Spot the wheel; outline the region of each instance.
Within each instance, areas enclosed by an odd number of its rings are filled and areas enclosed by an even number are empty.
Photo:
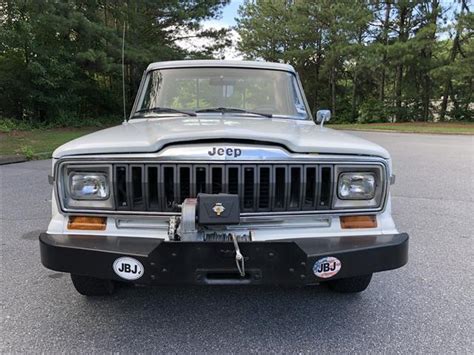
[[[111,280],[107,280],[99,279],[91,277],[71,274],[71,278],[74,286],[77,291],[81,294],[87,296],[93,296],[110,295],[114,292],[115,288],[114,282]]]
[[[372,273],[368,275],[360,276],[342,279],[339,279],[327,282],[330,289],[337,292],[344,293],[356,293],[364,291],[369,285],[372,277]]]

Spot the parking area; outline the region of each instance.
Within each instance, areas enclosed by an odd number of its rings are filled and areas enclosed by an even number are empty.
[[[329,292],[324,286],[297,289],[270,287],[184,287],[122,288],[113,297],[88,299],[76,293],[68,275],[47,270],[39,262],[38,234],[46,229],[50,213],[51,188],[47,180],[51,161],[35,161],[0,166],[1,252],[1,287],[0,352],[98,352],[109,351],[132,352],[375,352],[391,353],[408,351],[438,353],[447,352],[473,353],[474,313],[472,298],[474,287],[473,260],[474,210],[474,136],[460,136],[359,132],[353,133],[384,146],[392,154],[397,183],[392,187],[393,214],[399,230],[411,234],[409,264],[400,269],[375,275],[368,290],[359,295],[342,295]]]

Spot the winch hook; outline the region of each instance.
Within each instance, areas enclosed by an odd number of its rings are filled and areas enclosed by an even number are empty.
[[[245,259],[240,250],[237,239],[236,235],[234,233],[230,233],[234,246],[236,254],[235,259],[237,268],[239,272],[241,277],[245,277]]]

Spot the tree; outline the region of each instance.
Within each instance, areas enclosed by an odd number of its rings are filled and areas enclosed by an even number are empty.
[[[237,28],[241,38],[239,48],[247,58],[259,58],[270,61],[281,61],[293,64],[301,76],[310,101],[316,109],[320,104],[330,107],[334,116],[338,117],[340,108],[342,117],[349,120],[355,116],[359,82],[358,75],[362,64],[360,60],[363,56],[364,48],[363,43],[367,34],[371,13],[367,4],[363,1],[353,1],[345,0],[336,2],[328,0],[315,1],[302,0],[290,2],[246,1],[240,9]],[[339,83],[345,80],[347,75],[351,78],[353,99],[350,103],[341,104],[336,99],[339,93],[345,94],[346,87]]]
[[[0,115],[42,121],[61,120],[68,122],[75,118],[117,115],[121,112],[121,53],[123,24],[126,23],[126,47],[125,58],[126,68],[127,102],[130,106],[143,71],[150,62],[191,57],[210,57],[227,43],[225,30],[202,30],[201,21],[218,16],[222,7],[227,4],[229,0],[78,0],[58,1],[36,0],[0,0],[0,94],[2,98],[0,105]],[[177,44],[180,39],[205,36],[211,40],[211,44],[197,51],[185,50]]]
[[[473,41],[474,29],[474,15],[470,13],[467,1],[463,0],[461,4],[460,12],[455,15],[457,20],[453,25],[454,35],[452,41],[447,41],[447,45],[451,47],[443,53],[448,57],[444,60],[444,64],[437,69],[434,74],[437,79],[443,83],[441,98],[442,98],[439,116],[440,120],[444,121],[448,110],[448,102],[450,96],[454,106],[454,114],[460,119],[473,120],[472,98],[474,71],[474,45]],[[461,86],[460,91],[466,95],[457,95],[453,83],[453,78],[457,82],[456,86]],[[465,105],[465,109],[460,109],[458,99],[464,97]]]
[[[307,0],[277,1],[247,0],[240,8],[237,29],[241,36],[240,51],[248,58],[278,61],[292,64],[300,75],[312,108],[330,107],[337,121],[431,120],[437,117],[437,97],[443,93],[441,113],[446,112],[450,97],[452,102],[452,117],[459,119],[472,119],[473,56],[472,49],[472,20],[467,0],[458,0],[451,6],[437,0],[359,0],[353,1]],[[453,40],[446,40],[442,21],[452,21],[456,34]],[[446,55],[446,47],[451,47],[450,56]],[[448,17],[453,11],[456,15],[452,20]]]

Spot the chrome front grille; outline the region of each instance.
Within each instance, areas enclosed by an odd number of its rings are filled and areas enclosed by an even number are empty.
[[[237,194],[240,198],[241,212],[270,212],[326,210],[331,206],[334,175],[334,166],[330,164],[286,164],[282,163],[272,164],[267,163],[249,164],[196,163],[190,164],[162,163],[138,164],[119,163],[113,165],[114,194],[116,210],[122,211],[175,212],[179,211],[177,206],[189,197],[195,197],[200,193],[224,193]]]

